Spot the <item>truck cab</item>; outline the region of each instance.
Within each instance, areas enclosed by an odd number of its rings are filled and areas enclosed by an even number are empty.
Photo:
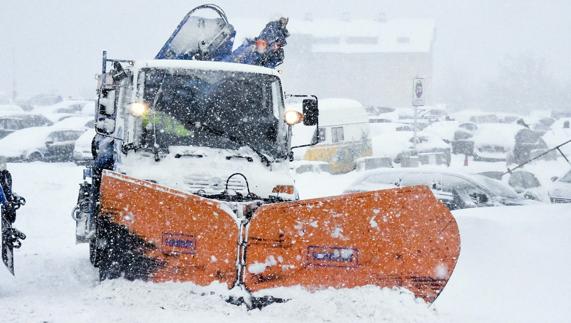
[[[283,93],[279,73],[272,69],[250,65],[221,62],[186,60],[148,60],[144,61],[114,61],[113,69],[101,77],[96,127],[100,137],[112,138],[114,171],[186,192],[206,197],[219,197],[222,193],[255,196],[262,199],[275,198],[284,201],[297,199],[292,178],[289,171],[291,125],[286,122]],[[299,115],[295,122],[300,122],[303,118],[300,112],[294,111]]]

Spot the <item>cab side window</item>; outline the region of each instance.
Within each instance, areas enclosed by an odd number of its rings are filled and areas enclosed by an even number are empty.
[[[344,131],[343,127],[333,127],[331,128],[332,134],[332,142],[335,143],[343,142],[344,140]]]

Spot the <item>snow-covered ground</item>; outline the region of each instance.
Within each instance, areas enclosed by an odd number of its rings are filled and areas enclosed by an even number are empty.
[[[81,179],[81,168],[71,164],[50,164],[37,162],[28,164],[9,164],[15,180],[15,191],[28,198],[28,204],[20,210],[16,226],[29,235],[21,250],[16,251],[16,278],[0,267],[0,322],[189,322],[193,321],[210,322],[230,321],[237,322],[357,322],[569,322],[571,310],[567,303],[571,297],[571,238],[568,232],[571,227],[571,205],[538,205],[522,207],[485,208],[455,211],[462,237],[462,253],[455,271],[447,286],[434,305],[428,307],[405,291],[382,289],[370,286],[349,290],[326,290],[311,294],[296,288],[280,289],[274,293],[293,297],[292,301],[252,311],[226,303],[223,299],[228,293],[223,286],[198,287],[188,283],[169,283],[157,284],[117,280],[98,283],[96,271],[89,265],[87,245],[75,245],[74,223],[70,215],[77,193],[77,185]],[[296,179],[303,198],[338,194],[353,180],[354,174],[337,176],[308,174]],[[470,168],[478,171],[493,164],[472,164]],[[562,172],[551,167],[543,166],[547,172]],[[461,167],[462,161],[454,160],[453,167]],[[506,167],[498,163],[495,167]]]

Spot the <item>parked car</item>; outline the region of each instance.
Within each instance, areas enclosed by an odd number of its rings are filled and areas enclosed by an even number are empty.
[[[290,163],[290,168],[293,172],[297,174],[310,173],[330,173],[330,168],[329,163],[325,162],[317,161],[301,160],[297,160]]]
[[[73,149],[76,140],[84,133],[86,129],[69,128],[65,128],[53,126],[45,127],[33,127],[19,130],[12,133],[0,140],[0,155],[8,159],[8,161],[36,161],[40,160],[47,161],[71,161]]]
[[[535,174],[525,170],[517,170],[510,173],[506,173],[501,171],[488,171],[479,173],[479,174],[501,181],[514,189],[518,193],[527,199],[548,203],[550,202],[548,191]]]
[[[474,160],[487,161],[506,161],[508,157],[508,154],[512,152],[515,146],[516,135],[520,130],[525,129],[524,127],[516,124],[508,124],[490,123],[488,124],[482,124],[478,125],[478,129],[472,138],[474,142]]]
[[[513,189],[501,182],[481,175],[471,175],[447,170],[409,169],[395,169],[391,170],[374,170],[361,175],[346,191],[347,193],[367,191],[378,189],[385,189],[389,187],[401,187],[419,185],[428,186],[439,200],[441,200],[450,210],[477,207],[504,205],[522,205],[531,203],[517,194]]]
[[[15,131],[26,128],[33,127],[45,126],[49,126],[53,124],[50,120],[45,117],[41,115],[35,114],[19,114],[13,115],[0,116],[0,139]]]
[[[415,146],[415,140],[414,136],[409,139],[408,147],[404,149],[395,157],[394,162],[400,164],[404,160],[409,159],[413,156],[417,156],[420,163],[424,165],[430,164],[435,165],[450,165],[451,161],[451,150],[449,144],[448,144],[440,138],[430,134],[422,133],[417,135],[416,140],[416,149]]]
[[[96,134],[96,133],[93,127],[84,133],[76,140],[73,153],[73,161],[79,165],[83,165],[87,164],[93,160],[92,145],[93,140]]]
[[[521,164],[545,152],[549,148],[542,137],[541,133],[525,128],[518,131],[516,135],[513,150],[508,153],[507,159],[508,163]],[[558,156],[556,151],[547,154],[541,158],[547,159],[554,159]]]
[[[63,118],[54,125],[57,127],[79,129],[87,128],[90,129],[94,129],[95,123],[94,117],[90,116],[68,116]]]
[[[0,115],[7,115],[20,114],[24,112],[24,111],[20,106],[12,104],[3,104],[1,105],[0,106]]]
[[[445,142],[450,143],[454,141],[454,136],[455,132],[459,129],[459,122],[455,121],[437,121],[439,122],[434,122],[425,128],[422,132],[434,135],[439,137],[445,141]]]
[[[392,159],[388,157],[382,157],[373,156],[369,157],[365,157],[359,158],[355,160],[356,166],[356,171],[364,171],[381,168],[393,168]]]
[[[478,129],[478,125],[474,123],[470,122],[466,122],[458,125],[458,127],[454,133],[453,139],[451,143],[452,149],[452,153],[455,154],[473,155],[474,149],[474,142],[473,137],[475,133]]]
[[[543,139],[549,147],[553,147],[557,145],[561,144],[571,139],[571,118],[563,118],[554,122],[549,130],[543,135]],[[567,145],[560,148],[562,152],[567,155],[567,158],[571,158],[571,144],[567,144]]]
[[[571,170],[560,178],[554,177],[552,185],[549,191],[549,195],[552,203],[571,203]]]
[[[373,156],[380,157],[388,157],[392,159],[394,163],[401,163],[404,159],[405,163],[413,156],[417,157],[414,151],[414,129],[411,125],[399,123],[388,123],[384,124],[379,124],[371,125],[371,131],[376,135],[372,137]],[[423,164],[438,164],[438,161],[442,161],[442,164],[450,164],[450,146],[444,140],[437,136],[423,131],[418,133],[416,147],[416,151]]]

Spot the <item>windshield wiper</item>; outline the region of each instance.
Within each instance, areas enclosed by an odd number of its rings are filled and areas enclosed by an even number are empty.
[[[248,147],[258,155],[262,161],[263,162],[269,167],[273,161],[274,160],[270,161],[267,156],[259,151],[253,147],[240,140],[240,139],[230,135],[220,130],[215,129],[208,127],[204,125],[201,125],[201,129],[205,129],[206,131],[210,133],[227,139],[234,143],[236,143],[242,146],[246,146]]]
[[[188,157],[202,158],[205,156],[202,154],[196,154],[188,153],[184,153],[182,154],[178,153],[174,155],[174,158]]]

